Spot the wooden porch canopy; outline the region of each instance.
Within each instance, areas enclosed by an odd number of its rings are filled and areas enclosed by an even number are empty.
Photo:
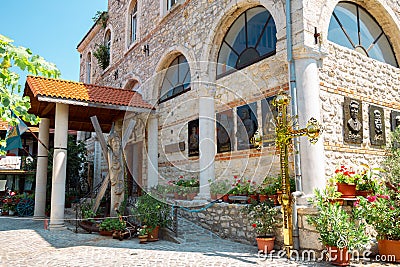
[[[69,104],[69,116],[68,129],[71,130],[94,132],[90,117],[96,115],[101,126],[103,132],[108,132],[111,128],[112,122],[124,117],[126,111],[133,112],[150,112],[154,107],[143,100],[142,95],[134,91],[128,90],[70,81],[34,76],[28,76],[25,85],[24,96],[30,97],[31,103],[31,107],[28,112],[36,115],[42,118],[50,118],[50,128],[54,128],[55,109],[56,103]]]

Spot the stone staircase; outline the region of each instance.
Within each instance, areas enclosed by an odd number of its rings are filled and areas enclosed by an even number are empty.
[[[177,243],[181,244],[188,243],[202,243],[213,242],[217,240],[221,240],[221,238],[212,232],[199,226],[192,222],[178,215],[178,236],[176,237],[174,233],[170,230],[166,230],[163,234],[163,239]]]

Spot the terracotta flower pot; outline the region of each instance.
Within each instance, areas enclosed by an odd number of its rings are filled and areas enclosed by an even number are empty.
[[[148,235],[140,235],[142,236],[138,236],[139,240],[139,243],[143,244],[147,242]]]
[[[267,195],[259,195],[259,200],[260,202],[264,202],[267,201],[268,197]]]
[[[342,198],[355,198],[356,192],[356,185],[341,183],[337,183],[338,192],[342,193]]]
[[[157,226],[149,233],[148,234],[147,241],[152,242],[154,241],[158,241],[159,239],[159,228],[161,227]]]
[[[399,263],[400,261],[400,240],[378,240],[378,246],[379,254],[382,256],[384,255],[385,257],[381,257],[381,260],[388,261],[394,261]]]
[[[249,195],[248,202],[250,205],[253,201],[257,202],[258,200],[258,195],[254,194],[255,195]]]
[[[225,194],[225,196],[224,194],[222,198],[223,202],[230,203],[229,199],[229,195],[227,194]]]
[[[343,248],[333,247],[329,246],[325,246],[327,247],[328,254],[327,255],[327,261],[330,261],[333,265],[342,266],[346,266],[350,264],[350,255],[348,252],[347,247]]]
[[[258,249],[259,251],[263,251],[265,253],[269,253],[274,247],[275,237],[256,237]]]
[[[112,236],[113,235],[113,231],[111,231],[99,230],[99,234],[105,236]]]

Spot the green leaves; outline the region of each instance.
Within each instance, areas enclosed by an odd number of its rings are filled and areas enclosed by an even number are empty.
[[[41,57],[37,55],[34,55],[30,49],[21,46],[17,47],[12,44],[13,40],[5,36],[0,34],[0,106],[1,118],[3,121],[12,122],[11,111],[24,120],[32,124],[37,124],[40,119],[33,115],[28,113],[30,106],[30,99],[27,97],[22,98],[18,93],[20,92],[20,85],[18,84],[20,76],[12,70],[15,67],[34,75],[42,75],[48,77],[59,77],[60,72],[54,64],[46,61]]]

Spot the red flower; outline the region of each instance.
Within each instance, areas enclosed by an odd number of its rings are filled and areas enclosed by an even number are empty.
[[[360,203],[359,199],[354,202],[354,207],[358,207],[359,205],[359,201]]]
[[[346,169],[344,165],[341,165],[341,169]]]
[[[181,179],[184,177],[182,175],[178,177]]]
[[[376,201],[377,197],[378,196],[368,196],[367,199],[369,202],[373,202]]]
[[[338,173],[342,170],[337,169],[336,168],[335,173]]]
[[[251,180],[247,180],[248,183],[251,183]]]
[[[388,200],[390,197],[389,195],[378,195],[379,198],[380,196],[380,198]]]
[[[252,225],[253,228],[256,228],[257,226],[256,222],[255,224],[254,222]]]
[[[396,209],[392,206],[390,206],[389,208],[390,210],[394,210]]]
[[[347,171],[346,170],[343,174],[347,176],[350,176],[349,172]]]
[[[235,179],[237,179],[239,177],[235,175],[234,178]]]

